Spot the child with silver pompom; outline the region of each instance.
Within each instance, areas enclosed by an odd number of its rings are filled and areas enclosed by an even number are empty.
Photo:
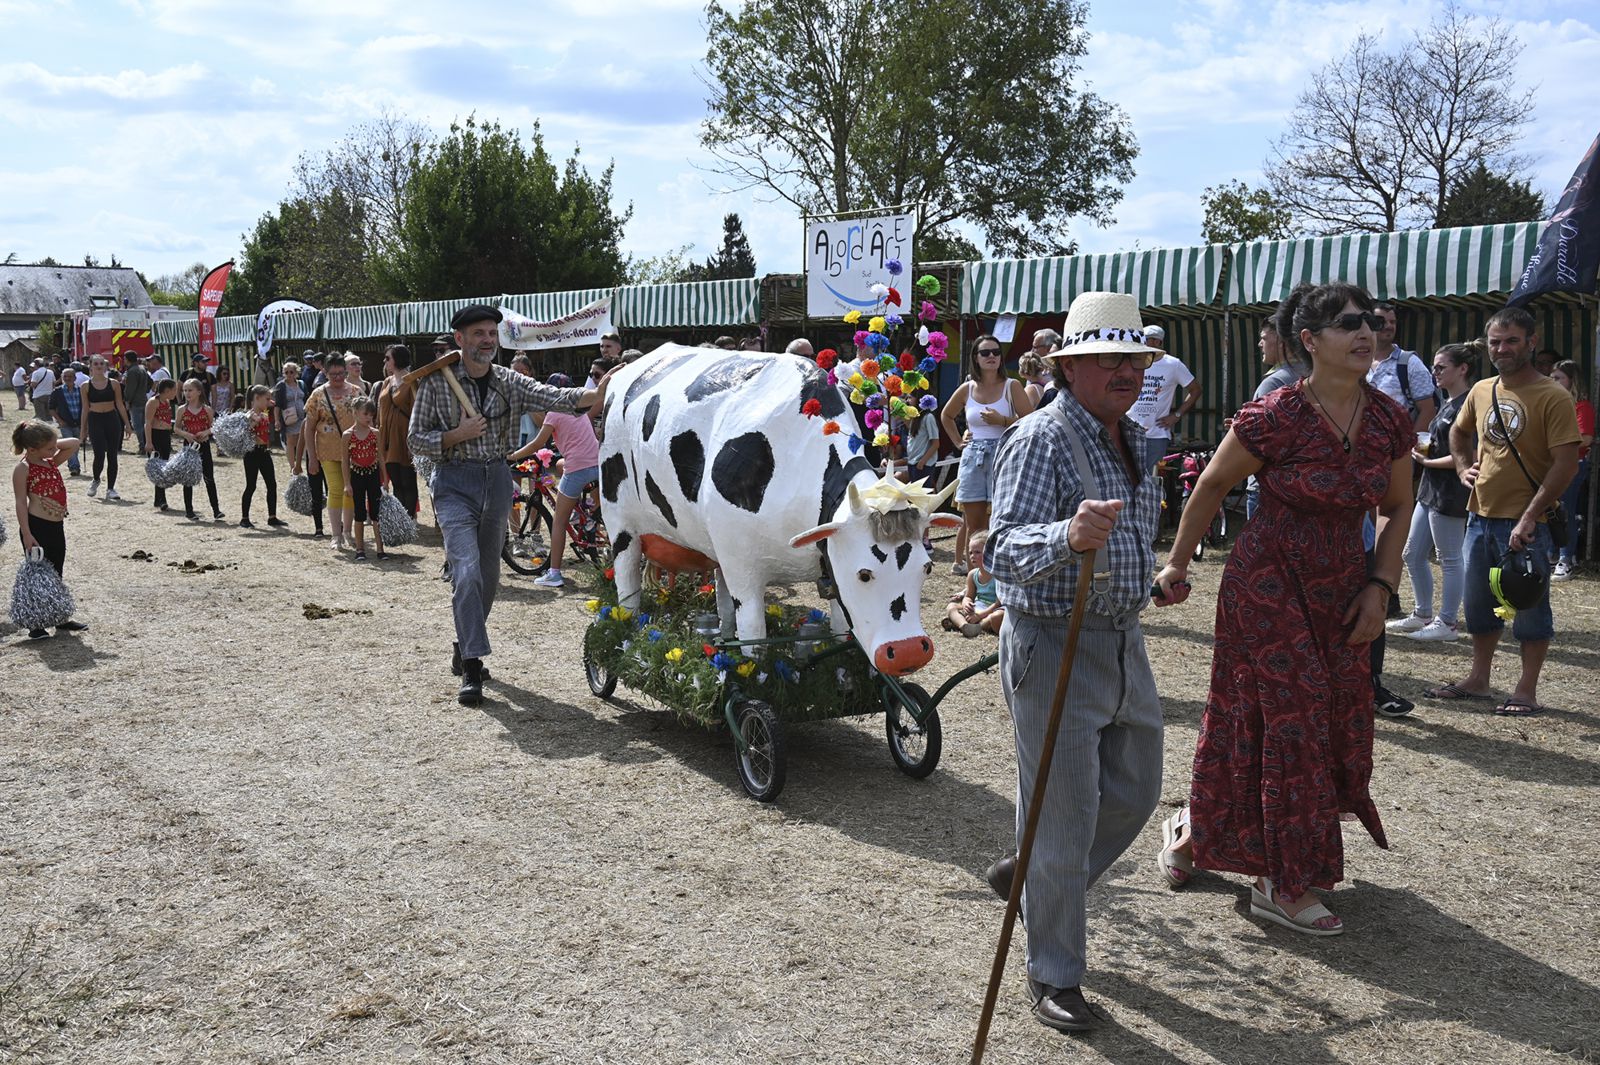
[[[214,476],[211,437],[214,416],[211,408],[204,403],[204,387],[197,379],[191,378],[183,382],[183,392],[186,402],[177,412],[174,433],[186,442],[197,447],[203,463],[203,479],[212,508],[214,520],[222,520],[224,515],[220,508]],[[193,506],[193,487],[185,484],[184,491],[186,516],[193,520],[198,518]]]
[[[55,426],[31,419],[23,422],[12,432],[13,452],[24,457],[13,470],[13,484],[19,533],[25,554],[39,548],[58,576],[62,576],[66,554],[65,519],[67,512],[67,493],[59,468],[78,452],[80,442],[74,438],[61,438]],[[86,631],[89,625],[69,618],[57,624],[57,633]],[[31,640],[48,636],[47,629],[35,627],[28,632]],[[56,586],[56,594],[65,595],[64,587]]]
[[[145,451],[152,456],[152,464],[158,461],[163,464],[171,458],[173,430],[173,406],[177,391],[177,383],[168,378],[154,382],[154,393],[146,403],[144,424],[145,428]],[[151,478],[156,487],[154,507],[164,513],[169,509],[165,489],[171,485],[156,479],[158,474],[152,474]]]
[[[271,392],[265,385],[251,385],[247,392],[249,440],[250,446],[242,455],[246,477],[246,486],[242,495],[240,528],[254,528],[249,516],[258,478],[264,482],[268,515],[267,524],[272,527],[282,527],[288,524],[277,516],[278,490],[270,443],[271,417],[270,412]]]

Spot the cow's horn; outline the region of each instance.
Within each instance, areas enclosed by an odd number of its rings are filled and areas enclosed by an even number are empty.
[[[851,514],[856,515],[861,513],[863,509],[863,503],[860,492],[853,480],[847,487],[847,498]]]
[[[927,513],[931,515],[939,510],[942,505],[954,494],[959,482],[959,477],[953,478],[948,486],[932,498],[927,507]]]

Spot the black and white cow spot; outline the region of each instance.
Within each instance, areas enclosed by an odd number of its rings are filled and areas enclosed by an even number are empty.
[[[647,470],[644,480],[646,493],[652,503],[660,512],[670,526],[677,529],[677,524],[672,507],[654,480],[652,474]]]
[[[632,541],[632,534],[626,531],[622,531],[617,536],[612,543],[614,557],[621,557]]]
[[[888,559],[888,555],[880,548],[875,544],[871,544],[869,550],[879,563],[886,563]]]
[[[661,409],[661,398],[660,394],[653,394],[647,402],[642,421],[642,437],[643,441],[649,441],[653,433]]]
[[[907,542],[900,545],[896,550],[895,554],[897,565],[897,569],[904,570],[910,558],[913,549],[911,543]]]
[[[718,492],[731,504],[752,513],[758,513],[775,469],[775,459],[770,440],[761,432],[749,432],[729,440],[722,445],[712,465],[712,481]]]
[[[638,397],[646,392],[658,381],[688,360],[700,354],[694,351],[685,351],[663,357],[641,373],[629,386],[624,399],[624,409],[630,406]]]
[[[830,419],[840,417],[847,409],[847,405],[838,387],[828,383],[826,372],[812,364],[807,368],[802,384],[798,413],[804,413],[804,405],[811,399],[817,399],[821,407],[820,416]]]
[[[607,457],[603,462],[601,468],[601,477],[602,493],[605,500],[612,503],[618,502],[618,495],[621,484],[628,478],[628,469],[626,459],[620,451]]]
[[[848,462],[841,462],[838,448],[830,449],[827,466],[824,474],[819,507],[818,524],[825,524],[831,521],[847,491],[848,485],[861,471],[869,471],[873,468],[866,458],[860,455],[852,456]]]
[[[903,594],[894,599],[890,606],[891,617],[897,623],[907,611],[907,603],[905,595]]]
[[[764,369],[777,364],[772,359],[729,356],[718,360],[703,369],[685,391],[685,399],[691,403],[698,402],[723,392],[739,388],[751,382]]]
[[[696,432],[690,430],[674,435],[669,445],[669,454],[683,496],[690,502],[697,502],[704,474],[705,456],[704,446]]]

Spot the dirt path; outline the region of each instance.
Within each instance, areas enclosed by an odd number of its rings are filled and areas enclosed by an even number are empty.
[[[447,669],[450,621],[435,535],[380,568],[336,557],[299,517],[285,534],[153,513],[149,487],[129,461],[122,505],[83,498],[85,480],[72,481],[68,576],[92,631],[33,644],[6,626],[0,651],[0,1060],[94,1062],[462,1061],[489,1062],[954,1062],[966,1060],[1001,914],[979,874],[1009,842],[1014,781],[1009,726],[993,674],[970,681],[946,704],[944,764],[921,783],[893,770],[877,717],[794,729],[788,789],[774,807],[748,801],[734,779],[730,741],[633,705],[594,700],[580,670],[581,593],[551,596],[512,576],[494,615],[491,699],[478,711],[457,707]],[[1559,635],[1543,695],[1560,710],[1527,721],[1492,717],[1485,703],[1423,705],[1412,721],[1379,721],[1375,789],[1394,849],[1348,835],[1349,882],[1331,901],[1350,929],[1340,940],[1310,940],[1249,920],[1243,882],[1205,875],[1181,895],[1165,891],[1154,865],[1157,822],[1091,897],[1090,991],[1117,1023],[1072,1042],[1034,1024],[1020,998],[1021,953],[1014,952],[988,1060],[1151,1062],[1532,1062],[1600,1057],[1600,950],[1597,945],[1600,612],[1592,579],[1556,588]],[[1147,618],[1169,724],[1165,801],[1182,803],[1204,694],[1218,560],[1196,567],[1193,602]],[[1393,686],[1407,694],[1463,668],[1468,648],[1396,641],[1389,654]],[[939,632],[936,680],[979,656],[980,644]],[[240,464],[221,462],[222,509],[237,519]],[[356,612],[309,621],[305,603]],[[942,602],[949,575],[930,580],[927,603]],[[7,588],[17,559],[13,540],[0,566]]]

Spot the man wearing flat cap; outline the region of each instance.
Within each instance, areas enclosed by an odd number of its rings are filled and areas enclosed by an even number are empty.
[[[554,388],[495,364],[501,311],[485,304],[473,304],[459,310],[451,321],[454,341],[461,353],[459,362],[420,379],[410,419],[408,441],[413,454],[428,457],[437,463],[432,486],[434,508],[444,537],[445,552],[453,586],[452,603],[457,638],[451,667],[462,676],[458,699],[465,706],[482,701],[483,660],[491,651],[485,624],[497,591],[501,552],[508,525],[513,480],[505,458],[515,446],[513,435],[524,413],[554,411],[571,413],[600,405],[610,373],[594,389]],[[445,375],[453,375],[477,411],[469,416],[462,408]]]

